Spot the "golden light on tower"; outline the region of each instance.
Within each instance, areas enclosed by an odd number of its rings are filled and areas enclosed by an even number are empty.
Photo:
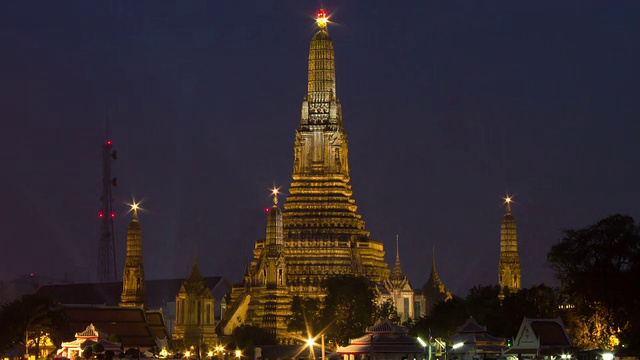
[[[316,15],[316,22],[319,28],[323,29],[327,27],[328,20],[328,16],[326,12],[325,12],[323,8],[321,8]]]
[[[144,209],[140,207],[140,205],[142,201],[138,202],[136,202],[134,197],[132,195],[132,203],[126,203],[130,208],[128,212],[133,212],[133,216],[135,220],[136,219],[138,218],[138,212],[140,209],[140,211],[144,210]]]
[[[279,188],[275,188],[275,185],[274,187],[271,191],[274,198],[273,201],[275,206],[276,205],[278,204],[278,200]]]
[[[506,195],[503,199],[505,204],[506,204],[506,208],[507,212],[511,213],[511,206],[510,206],[513,201],[513,196]]]

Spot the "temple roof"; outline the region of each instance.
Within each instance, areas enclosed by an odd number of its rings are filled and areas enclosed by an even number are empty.
[[[427,308],[429,309],[438,302],[450,300],[452,297],[450,292],[446,288],[442,282],[439,277],[436,269],[435,258],[435,250],[433,250],[432,255],[432,267],[431,272],[429,278],[427,282],[422,289],[423,293],[426,297],[427,303]]]
[[[460,333],[483,333],[487,331],[486,326],[479,325],[475,319],[471,316],[467,319],[467,321],[462,326],[458,327],[457,328],[457,332]]]
[[[408,332],[407,328],[401,326],[396,324],[389,319],[384,319],[386,320],[381,320],[372,326],[366,329],[366,334],[407,334]]]
[[[65,284],[59,285],[45,285],[40,287],[36,292],[37,295],[47,296],[52,298],[63,304],[76,304],[95,305],[118,306],[122,290],[122,282],[105,282],[103,283]],[[145,297],[148,309],[159,309],[166,306],[166,304],[175,302],[175,298],[181,287],[185,279],[159,279],[157,280],[145,280]],[[231,285],[225,278],[217,276],[211,277],[203,277],[203,282],[211,289],[218,302],[227,293],[231,291]]]
[[[117,334],[120,338],[123,347],[151,347],[155,346],[155,338],[165,338],[169,335],[166,330],[158,332],[151,331],[144,309],[137,307],[116,307],[76,305],[63,306],[63,312],[71,333],[76,333],[87,329],[85,324],[90,323],[103,332],[110,334]],[[162,323],[162,329],[166,328]]]

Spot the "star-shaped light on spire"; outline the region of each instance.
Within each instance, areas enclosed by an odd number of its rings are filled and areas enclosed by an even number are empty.
[[[279,188],[276,188],[274,185],[274,187],[271,191],[274,198],[273,199],[274,205],[277,205],[278,201]]]
[[[140,207],[140,205],[142,201],[138,202],[136,202],[134,197],[132,195],[132,203],[127,203],[128,206],[130,206],[130,208],[129,212],[133,211],[133,217],[134,219],[138,219],[138,210],[144,210],[144,209]]]
[[[506,208],[507,212],[511,212],[511,208],[510,205],[512,201],[513,203],[513,197],[508,195],[506,195],[503,199],[506,205]]]
[[[328,20],[329,18],[327,14],[322,7],[316,14],[316,22],[318,26],[322,29],[326,28],[327,26]]]

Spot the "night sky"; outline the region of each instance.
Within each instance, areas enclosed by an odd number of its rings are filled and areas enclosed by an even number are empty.
[[[0,214],[0,279],[9,280],[32,272],[42,277],[87,281],[96,275],[105,116],[109,116],[117,159],[112,169],[120,184],[115,190],[117,264],[121,279],[128,216],[126,204],[133,194],[147,211],[140,213],[147,279],[187,277],[196,250],[202,275],[223,275],[233,282],[240,280],[256,239],[265,237],[266,209],[271,203],[268,189],[276,185],[286,192],[292,175],[294,134],[300,119],[301,101],[306,94],[308,44],[316,29],[313,18],[320,1],[80,1],[0,1],[0,103],[2,168]],[[518,227],[523,286],[556,283],[545,261],[550,247],[562,238],[562,229],[585,227],[614,212],[628,214],[640,221],[640,105],[640,1],[457,1],[453,0],[393,1],[325,0],[325,9],[332,14],[329,30],[335,45],[338,95],[343,106],[354,198],[373,238],[384,242],[390,269],[395,258],[395,236],[399,234],[402,265],[414,288],[426,283],[431,265],[431,248],[435,245],[438,274],[453,294],[465,295],[472,286],[497,283],[500,225],[504,211],[501,196],[515,194],[513,211]]]

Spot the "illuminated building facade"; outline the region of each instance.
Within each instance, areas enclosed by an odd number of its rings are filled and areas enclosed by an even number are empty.
[[[275,334],[281,342],[287,342],[287,319],[291,314],[291,301],[293,297],[320,298],[324,296],[322,285],[330,277],[341,275],[363,276],[376,286],[381,301],[393,300],[403,319],[415,316],[416,295],[424,305],[424,297],[420,291],[415,291],[402,271],[398,253],[393,275],[384,259],[385,253],[382,242],[372,239],[352,197],[348,156],[348,144],[343,122],[341,105],[336,93],[336,80],[334,46],[326,27],[327,15],[321,10],[317,18],[319,29],[311,39],[309,51],[307,93],[302,102],[300,122],[295,135],[292,179],[282,213],[277,205],[277,191],[274,190],[275,205],[269,210],[266,238],[255,242],[253,259],[247,268],[242,281],[233,287],[229,306],[219,326],[220,334],[230,335],[235,327],[246,324],[262,327]]]
[[[185,349],[191,346],[198,346],[203,343],[212,348],[217,344],[217,336],[215,332],[215,298],[212,292],[205,283],[198,269],[196,260],[194,259],[193,268],[188,278],[184,281],[176,298],[176,317],[174,325],[173,340],[181,342]]]
[[[138,219],[137,204],[132,204],[133,218],[128,227],[127,234],[126,257],[123,275],[122,292],[120,306],[125,307],[145,307],[145,284],[144,267],[142,253],[142,240],[141,227]]]
[[[336,80],[333,42],[326,29],[326,15],[322,9],[318,16],[319,29],[310,42],[308,70],[308,92],[302,103],[301,120],[295,135],[293,177],[282,215],[276,204],[270,210],[266,239],[257,241],[254,248],[254,257],[241,283],[234,286],[230,306],[221,324],[223,334],[230,334],[234,327],[244,323],[265,327],[282,339],[286,331],[286,317],[290,314],[291,298],[297,296],[318,298],[323,296],[321,285],[330,276],[349,274],[365,277],[374,283],[381,284],[389,277],[389,269],[384,260],[383,244],[371,238],[352,198],[348,161],[348,151],[346,135],[343,127],[341,106],[336,94]]]
[[[389,278],[385,279],[380,298],[381,301],[385,301],[388,299],[392,301],[402,322],[406,321],[410,318],[416,318],[414,311],[417,308],[415,303],[416,299],[415,292],[408,279],[402,269],[399,252],[399,242],[396,238],[396,261],[392,272]]]
[[[500,291],[499,295],[500,299],[504,299],[504,290],[508,288],[511,291],[518,291],[521,287],[521,275],[516,226],[515,220],[511,212],[511,197],[505,197],[506,209],[501,226],[500,245],[500,254],[498,276]]]

